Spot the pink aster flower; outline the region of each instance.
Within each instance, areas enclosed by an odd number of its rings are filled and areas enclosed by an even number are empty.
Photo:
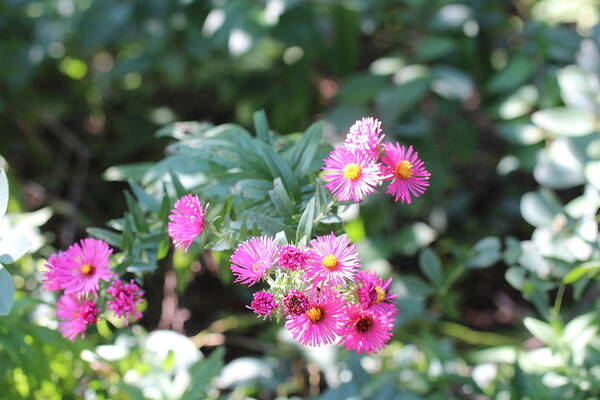
[[[388,316],[382,315],[378,315],[370,311],[361,309],[359,306],[354,305],[347,308],[347,323],[342,331],[343,344],[346,349],[355,351],[360,354],[376,353],[383,348],[392,336],[393,324]]]
[[[344,311],[346,304],[338,295],[336,292],[328,287],[324,287],[318,292],[315,288],[309,301],[309,306],[306,312],[296,316],[291,314],[287,316],[285,325],[291,333],[294,339],[298,340],[302,344],[312,346],[319,346],[331,343],[337,340],[339,335],[346,323],[346,315]]]
[[[63,289],[65,279],[63,275],[67,270],[65,263],[65,252],[52,253],[45,264],[46,269],[44,272],[44,276],[43,285],[46,290],[51,291],[57,291]]]
[[[297,247],[290,245],[288,245],[281,248],[279,252],[278,265],[282,268],[288,269],[292,271],[304,268],[307,264],[311,258],[313,256],[309,250],[304,250]]]
[[[176,203],[169,216],[168,233],[172,240],[176,248],[183,248],[186,253],[192,243],[201,233],[204,227],[204,219],[208,204],[203,208],[197,195],[188,194],[181,197]]]
[[[328,279],[330,284],[335,285],[343,284],[346,279],[352,279],[356,273],[356,269],[360,266],[360,262],[356,246],[352,244],[346,235],[336,237],[333,232],[328,235],[318,237],[310,242],[313,251],[316,255],[307,266],[305,270],[308,277],[312,278],[315,283],[321,282]]]
[[[94,301],[84,298],[78,298],[77,296],[65,294],[59,298],[56,304],[57,309],[56,313],[59,320],[59,329],[64,338],[74,341],[79,334],[83,339],[88,325],[95,324],[100,310]]]
[[[297,290],[291,290],[283,297],[283,303],[285,311],[289,314],[294,316],[298,316],[306,312],[309,308],[310,304],[307,296],[303,293]]]
[[[389,185],[386,192],[394,197],[395,201],[411,204],[413,197],[418,197],[424,193],[429,184],[430,173],[425,169],[423,161],[420,160],[417,152],[415,152],[412,146],[406,147],[397,143],[386,143],[384,146],[384,153],[381,158],[384,163],[383,171],[387,179],[393,179]]]
[[[100,280],[108,281],[115,275],[110,271],[109,264],[109,257],[112,251],[106,242],[97,239],[87,238],[73,244],[65,251],[50,256],[46,265],[48,269],[45,273],[45,277],[44,286],[49,290],[57,290],[64,289],[66,294],[86,294],[91,293],[96,294],[98,290]]]
[[[357,153],[361,153],[370,158],[378,158],[380,144],[385,135],[381,134],[381,121],[371,117],[365,117],[357,121],[351,127],[345,139],[344,146],[351,151]]]
[[[248,308],[252,309],[257,314],[266,316],[270,315],[273,310],[277,308],[277,304],[272,293],[265,291],[259,291],[254,293],[253,300],[251,304]]]
[[[334,149],[324,161],[324,169],[327,173],[322,177],[328,182],[323,186],[328,189],[337,200],[342,201],[352,201],[356,203],[362,201],[363,197],[375,191],[382,181],[380,164],[361,153],[354,153],[345,147],[341,146]]]
[[[107,302],[108,308],[109,309],[114,311],[116,317],[124,317],[126,327],[130,321],[138,321],[142,316],[142,312],[138,310],[138,304],[142,303],[144,293],[132,278],[129,283],[123,283],[119,278],[111,283],[113,284],[107,290],[111,297]]]
[[[371,311],[378,315],[386,315],[392,318],[396,315],[398,311],[396,305],[396,301],[394,300],[397,296],[389,292],[389,288],[392,278],[389,278],[385,281],[373,272],[359,271],[356,277],[356,281],[359,285],[357,291],[357,296],[359,300],[360,306],[364,309]]]
[[[264,236],[252,238],[240,244],[231,257],[231,268],[233,273],[236,277],[235,281],[252,286],[267,275],[269,270],[276,262],[276,257],[279,247],[273,238]]]

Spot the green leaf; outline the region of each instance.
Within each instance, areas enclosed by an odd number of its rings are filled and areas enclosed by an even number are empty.
[[[551,225],[554,219],[561,211],[562,207],[553,192],[545,189],[541,189],[536,192],[531,192],[527,193],[522,197],[520,207],[521,213],[524,219],[530,224],[537,227]]]
[[[158,212],[160,208],[160,202],[154,197],[149,194],[135,181],[130,179],[128,182],[136,198],[139,202],[145,209],[154,213]]]
[[[291,218],[295,211],[295,205],[286,190],[282,183],[281,178],[276,178],[273,182],[273,189],[268,192],[271,199],[276,208],[282,216],[286,219],[291,219]]]
[[[13,305],[15,292],[15,287],[12,278],[6,269],[0,264],[0,315],[8,315]]]
[[[570,284],[575,282],[587,274],[591,277],[595,276],[600,270],[600,261],[589,261],[591,262],[584,263],[577,267],[573,269],[563,277],[563,283]]]
[[[290,164],[283,158],[267,145],[261,142],[256,142],[256,147],[257,151],[262,157],[262,158],[269,168],[274,179],[275,178],[280,177],[284,185],[288,191],[292,199],[298,199],[300,194],[300,190],[298,181],[296,177],[293,173]]]
[[[506,67],[494,76],[489,82],[487,86],[488,91],[493,94],[497,93],[506,92],[518,86],[527,81],[533,72],[533,65],[530,59],[524,55],[517,55],[510,60]]]
[[[582,136],[594,132],[594,121],[591,113],[578,109],[562,107],[556,107],[538,111],[532,114],[532,121],[539,127],[557,135],[572,136]]]
[[[550,324],[531,317],[526,317],[523,322],[525,326],[530,332],[534,336],[546,344],[550,345],[555,343],[558,341],[558,337],[557,333]]]
[[[540,152],[538,158],[534,171],[534,177],[541,185],[556,189],[564,189],[574,187],[585,183],[584,168],[584,160],[574,139],[565,137],[561,137],[552,141],[552,143]]]
[[[501,248],[501,241],[496,237],[487,237],[480,240],[474,247],[474,253],[472,254],[467,262],[467,266],[472,269],[485,268],[494,264],[500,260],[501,256],[500,250]]]
[[[419,256],[419,264],[422,271],[429,279],[435,286],[440,286],[442,282],[442,269],[440,260],[436,253],[428,248],[423,249]]]
[[[218,347],[211,353],[209,357],[194,364],[189,370],[192,384],[184,394],[183,396],[183,400],[202,399],[206,398],[205,392],[212,379],[216,377],[222,369],[224,364],[224,347]]]
[[[143,233],[148,232],[148,226],[144,215],[137,202],[133,198],[129,192],[125,192],[126,201],[129,210],[133,216],[134,223],[137,230]]]
[[[171,172],[170,173],[171,181],[175,190],[177,197],[181,197],[187,193],[187,191],[175,173]]]
[[[9,194],[8,182],[6,174],[4,170],[0,168],[0,220],[2,219],[6,212],[8,206]]]
[[[384,89],[378,94],[375,100],[377,109],[383,120],[392,122],[397,118],[401,116],[412,108],[425,94],[429,88],[430,82],[430,78],[419,78],[407,82],[395,87]]]
[[[302,137],[293,147],[291,151],[290,164],[294,166],[294,170],[296,177],[301,178],[305,176],[309,169],[318,150],[322,135],[323,126],[323,122],[319,121],[311,125],[302,136]]]
[[[123,243],[122,242],[122,235],[106,229],[98,228],[87,228],[86,230],[88,234],[94,237],[105,241],[111,245],[115,247],[122,248]]]
[[[272,144],[271,140],[271,136],[269,132],[268,120],[266,114],[264,110],[260,110],[253,114],[253,119],[256,132],[258,139],[267,144],[270,145]]]
[[[313,225],[313,222],[316,216],[317,210],[317,200],[314,195],[308,202],[306,207],[300,218],[297,228],[296,235],[296,241],[299,242],[304,238],[308,241],[311,237]]]

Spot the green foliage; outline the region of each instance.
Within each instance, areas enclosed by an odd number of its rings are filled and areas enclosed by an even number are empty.
[[[151,335],[136,327],[113,336],[108,321],[88,341],[73,345],[61,340],[52,328],[56,322],[33,297],[51,301],[39,292],[41,263],[54,249],[45,247],[37,229],[50,217],[49,212],[7,214],[0,227],[0,315],[0,356],[0,387],[8,398],[77,398],[92,392],[98,398],[259,398],[307,396],[318,398],[432,399],[453,398],[595,398],[600,396],[597,289],[599,275],[600,140],[598,136],[600,71],[598,12],[594,2],[522,1],[419,2],[414,0],[366,2],[270,1],[247,2],[151,1],[44,1],[8,1],[0,6],[0,92],[0,128],[10,134],[0,136],[0,146],[10,166],[11,200],[5,172],[0,169],[0,216],[26,207],[36,184],[50,191],[47,203],[56,215],[47,228],[50,242],[61,218],[80,226],[103,226],[86,230],[118,250],[116,270],[144,276],[154,294],[162,289],[151,284],[174,265],[181,304],[194,312],[184,329],[193,339],[169,337],[193,355],[206,336],[225,343],[207,357],[179,365],[177,351],[155,354],[145,346]],[[250,320],[239,305],[250,302],[249,293],[229,286],[228,255],[241,238],[262,233],[301,242],[332,230],[358,239],[364,267],[392,277],[399,308],[394,339],[379,356],[362,357],[325,349],[314,351],[294,347],[271,326]],[[335,206],[317,177],[331,141],[364,114],[381,118],[387,138],[414,144],[432,173],[431,190],[411,206],[398,207],[377,194],[359,207]],[[193,191],[209,204],[206,232],[187,255],[171,251],[165,223],[176,198]],[[82,166],[91,168],[83,202],[69,208]],[[146,328],[155,329],[159,312],[151,304]],[[61,170],[75,178],[57,180]],[[189,264],[201,262],[201,276]],[[114,194],[127,183],[124,196]],[[209,290],[218,283],[219,297]],[[110,183],[99,181],[100,171]]]

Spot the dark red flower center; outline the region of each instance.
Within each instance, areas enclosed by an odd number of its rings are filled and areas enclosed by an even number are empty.
[[[356,321],[354,325],[356,330],[359,332],[364,333],[370,330],[371,327],[373,323],[373,321],[371,317],[363,315]]]

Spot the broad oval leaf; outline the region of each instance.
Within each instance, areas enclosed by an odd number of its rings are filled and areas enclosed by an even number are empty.
[[[12,307],[14,302],[15,288],[12,278],[6,269],[0,264],[0,315],[8,315]]]
[[[538,126],[557,135],[570,136],[581,136],[586,135],[594,131],[594,121],[591,113],[578,109],[562,107],[554,107],[535,112],[532,116],[532,121]]]

